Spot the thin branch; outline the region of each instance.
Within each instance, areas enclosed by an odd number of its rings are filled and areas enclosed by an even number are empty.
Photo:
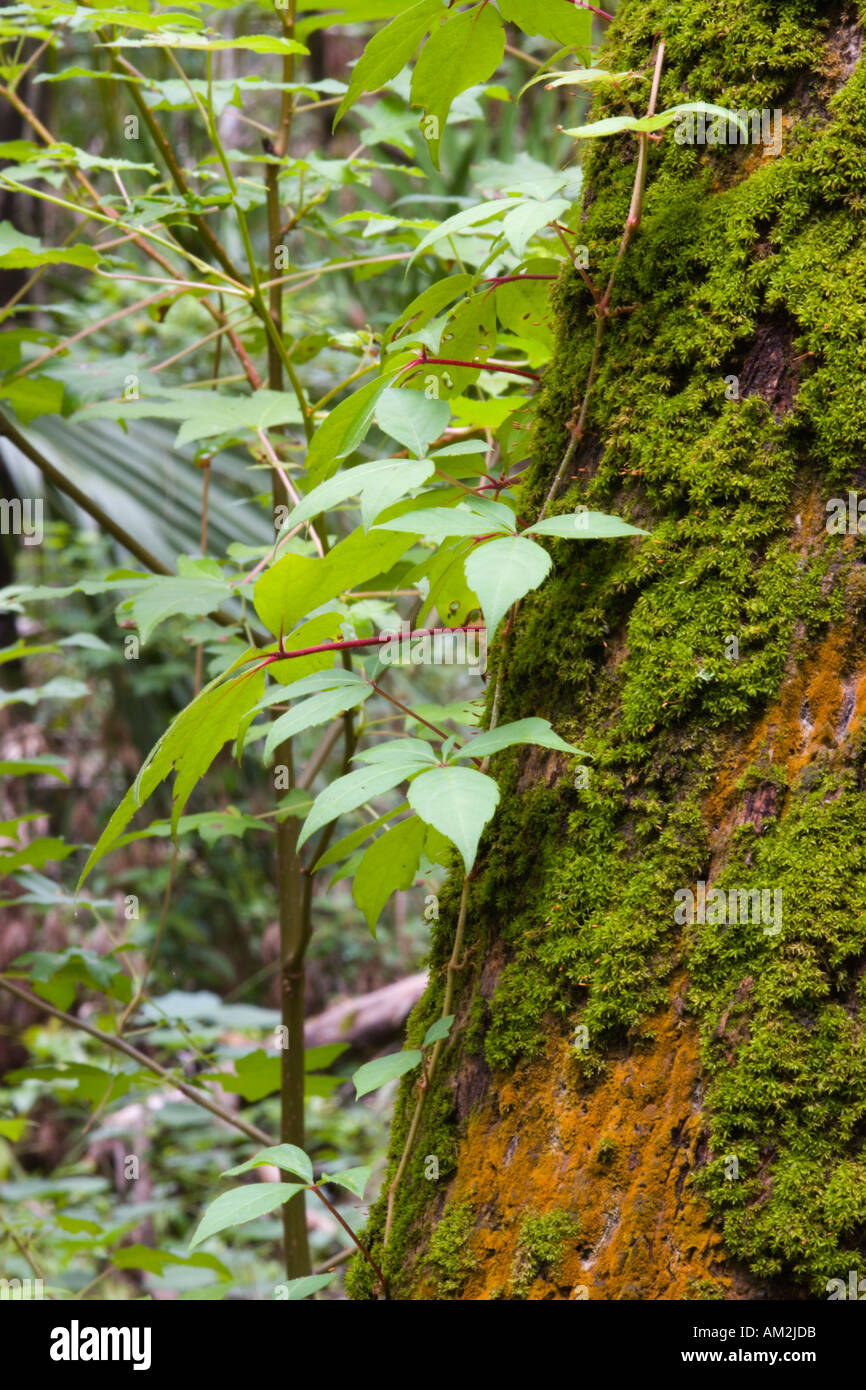
[[[63,474],[21,434],[4,414],[0,411],[0,437],[6,437],[33,463],[37,466],[49,481],[93,518],[102,528],[154,573],[168,576],[173,572],[126,531],[94,501]],[[235,621],[228,618],[232,625]]]
[[[429,1061],[425,1063],[419,1086],[415,1107],[397,1170],[388,1190],[387,1212],[383,1238],[383,1249],[387,1248],[392,1226],[397,1192],[410,1158],[420,1121],[426,1093],[429,1089],[444,1042],[441,1038],[435,1045]],[[446,984],[440,1018],[447,1017],[451,1010],[456,975],[462,965],[462,947],[467,913],[469,886],[469,875],[464,878],[457,924],[451,956],[446,971]]]
[[[618,270],[630,241],[641,221],[645,188],[648,146],[648,133],[642,131],[639,135],[638,163],[629,211],[618,250],[604,294],[596,304],[596,329],[589,372],[577,420],[572,429],[569,443],[540,513],[539,520],[544,518],[556,496],[583,438],[591,395],[597,375],[605,326],[610,314],[610,303]],[[653,80],[647,115],[655,114],[666,42],[661,39],[656,55]]]
[[[0,1224],[5,1230],[23,1258],[38,1280],[42,1283],[46,1282],[44,1273],[26,1243],[21,1241],[16,1233],[4,1219],[0,1216]],[[53,1299],[54,1295],[48,1290],[48,1297]]]
[[[371,638],[337,640],[316,645],[311,647],[288,651],[282,649],[264,656],[261,660],[262,666],[278,661],[333,651],[341,651],[383,645],[399,638],[399,634],[392,636],[382,634]],[[406,634],[409,640],[426,636],[434,636],[446,633],[481,631],[485,630],[485,624],[472,624],[451,628],[417,629]]]
[[[17,985],[0,974],[0,988],[38,1011],[46,1012],[73,1028],[84,1032],[101,1044],[125,1055],[166,1082],[192,1102],[265,1147],[273,1146],[273,1137],[223,1107],[204,1091],[197,1091],[144,1053],[120,1037],[103,1032],[82,1019],[67,1013]],[[374,1270],[378,1278],[382,1279],[381,1271],[358,1238],[316,1185],[309,1188],[337,1219]]]
[[[172,1086],[194,1103],[257,1142],[267,1146],[272,1145],[274,1139],[256,1126],[248,1123],[212,1099],[208,1093],[194,1088],[122,1038],[102,1031],[87,1022],[63,1011],[19,986],[4,976],[0,976],[0,988],[39,1011],[44,1011],[70,1026],[84,1032],[104,1046],[122,1053]]]

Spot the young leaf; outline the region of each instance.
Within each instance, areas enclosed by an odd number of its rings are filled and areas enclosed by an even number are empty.
[[[256,1183],[238,1187],[217,1197],[206,1209],[190,1242],[189,1249],[193,1249],[218,1232],[255,1219],[277,1208],[304,1189],[305,1184],[267,1183]]]
[[[627,130],[632,131],[638,129],[638,118],[625,116],[605,118],[576,128],[564,128],[563,133],[574,138],[596,138],[620,133]]]
[[[277,1286],[277,1291],[280,1301],[298,1301],[306,1298],[331,1284],[337,1276],[333,1273],[326,1273],[317,1275],[301,1276],[288,1281]]]
[[[539,83],[544,83],[547,88],[556,88],[567,85],[584,86],[601,86],[619,84],[633,75],[631,71],[627,71],[616,73],[601,69],[589,68],[579,68],[573,71],[545,71],[530,79],[521,89],[519,96],[531,87]]]
[[[422,1060],[422,1053],[418,1050],[405,1050],[397,1053],[378,1058],[361,1066],[354,1074],[352,1079],[355,1085],[357,1099],[414,1069]]]
[[[548,721],[540,718],[530,717],[507,724],[499,725],[494,729],[480,734],[454,753],[453,758],[477,758],[489,756],[507,747],[523,744],[532,744],[575,755],[588,756],[561,739],[553,730]]]
[[[455,1015],[451,1014],[436,1020],[426,1031],[422,1044],[422,1049],[438,1041],[446,1039],[449,1035],[451,1027],[454,1021]]]
[[[295,1145],[284,1143],[266,1148],[260,1151],[251,1159],[222,1173],[222,1177],[236,1176],[261,1165],[273,1165],[298,1177],[311,1184],[314,1180],[313,1165],[307,1154]]]
[[[549,518],[527,527],[521,534],[547,535],[572,539],[597,539],[612,538],[629,535],[648,535],[648,532],[623,521],[619,518],[595,511],[579,510],[574,512]]]
[[[409,803],[422,819],[432,825],[455,844],[462,855],[467,873],[472,869],[483,829],[492,817],[499,801],[499,788],[493,779],[475,770],[451,765],[422,773],[410,786],[408,794]]]
[[[364,1192],[372,1174],[372,1166],[359,1166],[351,1168],[344,1169],[337,1173],[324,1175],[323,1180],[346,1188],[359,1198],[363,1198]]]
[[[467,581],[480,600],[487,628],[487,641],[491,642],[501,620],[512,604],[544,581],[551,567],[551,558],[543,548],[535,543],[518,536],[491,541],[476,548],[466,561],[465,572]]]
[[[736,113],[725,108],[707,103],[697,102],[682,104],[652,116],[639,118],[631,117],[621,117],[609,118],[580,127],[564,130],[565,134],[577,138],[594,138],[627,130],[644,133],[657,131],[671,125],[680,115],[691,114],[711,115],[732,124],[747,137],[749,132]]]

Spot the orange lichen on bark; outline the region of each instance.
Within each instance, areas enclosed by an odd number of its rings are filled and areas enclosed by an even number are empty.
[[[738,794],[737,785],[748,768],[767,763],[784,770],[791,786],[795,784],[805,767],[819,755],[837,747],[861,726],[866,712],[866,670],[851,660],[856,648],[853,631],[847,624],[833,628],[810,659],[794,663],[777,700],[753,727],[737,754],[724,762],[724,771],[706,803],[709,825],[721,825]]]
[[[730,1275],[723,1272],[721,1240],[689,1179],[701,1137],[699,1049],[694,1024],[678,1015],[682,978],[671,986],[671,1006],[653,1020],[654,1044],[611,1059],[604,1079],[589,1086],[580,1082],[568,1041],[559,1042],[543,1060],[521,1069],[498,1091],[496,1108],[481,1108],[471,1115],[458,1155],[456,1179],[448,1203],[470,1203],[479,1213],[470,1248],[478,1263],[460,1296],[466,1301],[508,1297],[519,1257],[520,1228],[528,1215],[565,1211],[579,1222],[578,1233],[564,1241],[560,1273],[540,1270],[525,1295],[528,1299],[678,1299],[695,1295],[696,1286],[713,1284],[717,1297],[735,1296]]]

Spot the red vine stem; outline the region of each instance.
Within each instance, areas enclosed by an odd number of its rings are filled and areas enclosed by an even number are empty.
[[[614,16],[603,10],[585,2],[585,0],[572,0],[577,8],[583,8],[587,9],[597,16],[611,22]]]
[[[274,662],[332,651],[341,651],[383,645],[389,642],[402,640],[402,632],[389,635],[381,634],[375,637],[363,639],[348,639],[332,641],[301,649],[286,651],[281,644],[277,651],[262,658],[256,670]],[[418,629],[405,634],[408,641],[419,637],[440,635],[445,633],[485,631],[485,624],[472,624],[451,628]]]
[[[462,367],[472,370],[484,370],[507,373],[531,379],[537,381],[541,380],[540,375],[529,370],[518,368],[491,358],[485,363],[429,356],[425,354],[408,363],[400,370],[404,372],[422,365],[442,365]]]

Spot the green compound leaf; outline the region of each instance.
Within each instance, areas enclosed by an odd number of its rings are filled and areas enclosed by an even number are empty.
[[[77,245],[65,248],[43,248],[38,239],[21,233],[7,220],[0,223],[0,267],[7,269],[30,269],[45,265],[67,264],[89,269],[93,269],[101,263],[102,258],[94,248],[84,245]]]
[[[592,15],[589,9],[574,4],[569,0],[496,0],[504,20],[515,24],[526,34],[532,36],[539,35],[566,47],[575,48],[589,48],[592,41]]]
[[[363,1198],[364,1193],[372,1173],[372,1166],[359,1166],[342,1170],[338,1173],[324,1175],[323,1180],[346,1188],[359,1198]]]
[[[373,694],[372,686],[359,676],[354,686],[347,686],[322,692],[295,706],[277,719],[269,728],[263,757],[267,762],[275,749],[286,740],[305,730],[330,721],[337,716],[362,703]]]
[[[422,1044],[422,1048],[435,1043],[448,1037],[456,1015],[450,1014],[436,1020],[427,1030]]]
[[[287,554],[263,574],[255,586],[254,605],[261,622],[276,636],[290,632],[302,618],[344,592],[379,574],[384,574],[399,560],[411,543],[409,539],[396,536],[387,538],[378,533],[365,534],[360,528],[335,545],[324,558]]]
[[[203,776],[224,744],[235,737],[242,721],[254,708],[263,693],[265,672],[254,668],[231,680],[222,680],[208,687],[175,719],[147,757],[137,779],[111,817],[86,862],[77,886],[78,892],[92,868],[114,844],[139,808],[172,771],[176,773],[173,798],[172,833],[176,831],[181,814],[194,787]]]
[[[608,118],[576,128],[566,129],[564,134],[577,138],[595,138],[627,131],[648,133],[663,129],[674,123],[680,116],[690,114],[703,114],[713,116],[730,123],[747,137],[748,131],[744,123],[735,112],[723,107],[701,102],[682,104],[652,116],[639,118],[629,117]]]
[[[275,1297],[277,1301],[298,1301],[306,1298],[331,1284],[337,1276],[333,1272],[319,1275],[302,1276],[276,1286]]]
[[[428,397],[422,392],[408,388],[398,389],[391,386],[379,399],[376,414],[376,422],[379,428],[390,437],[410,450],[417,460],[423,458],[429,446],[442,435],[450,420],[450,409],[447,401]]]
[[[369,766],[342,776],[319,794],[303,826],[298,842],[298,849],[317,831],[341,815],[354,810],[376,797],[392,789],[418,771],[417,763],[388,762],[384,764]]]
[[[425,45],[414,67],[410,92],[412,105],[424,107],[426,120],[422,124],[433,164],[439,168],[439,148],[448,114],[454,99],[469,88],[485,82],[498,68],[504,55],[505,33],[500,16],[489,3],[451,16],[433,33]]]
[[[428,459],[410,460],[390,458],[373,461],[343,470],[316,487],[293,509],[285,524],[285,530],[290,530],[300,523],[334,507],[352,497],[360,497],[362,522],[365,529],[369,528],[381,511],[424,483],[435,472],[435,464]],[[445,407],[447,423],[448,408],[446,402],[431,402]]]

